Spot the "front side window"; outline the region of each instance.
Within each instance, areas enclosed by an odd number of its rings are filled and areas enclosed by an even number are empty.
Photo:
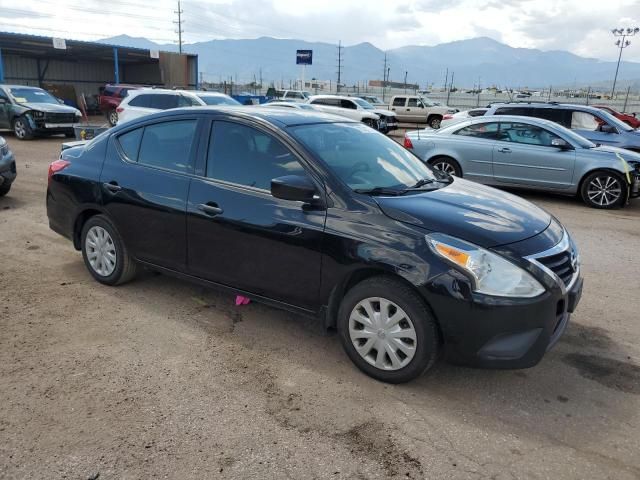
[[[498,126],[498,122],[493,122],[489,123],[478,123],[469,125],[458,130],[453,133],[456,135],[467,137],[487,139],[491,139],[495,140],[497,138]]]
[[[401,189],[414,186],[419,180],[426,179],[435,180],[435,176],[429,168],[410,152],[391,139],[360,123],[327,123],[323,124],[294,126],[289,129],[293,136],[304,145],[308,150],[325,163],[328,168],[349,187],[355,190],[361,189],[366,190],[378,187],[383,188]]]
[[[573,111],[571,115],[571,129],[575,129],[591,131],[595,131],[599,130],[600,126],[603,122],[599,118],[592,114],[587,112],[577,111]]]
[[[352,101],[348,100],[341,100],[340,105],[342,108],[351,109],[357,109],[357,106]]]
[[[138,163],[180,172],[188,172],[190,167],[191,151],[196,130],[197,120],[180,120],[148,125],[144,129],[137,159]]]
[[[201,105],[196,99],[186,95],[180,95],[178,98],[178,106],[181,107],[199,106]]]
[[[552,140],[561,138],[547,130],[537,126],[524,123],[501,123],[499,140],[529,145],[544,146],[552,146]]]
[[[270,190],[272,179],[287,175],[304,175],[305,171],[296,158],[286,146],[271,135],[249,126],[230,122],[218,121],[214,124],[209,143],[206,177],[246,186]]]
[[[417,98],[409,98],[408,100],[407,107],[416,107],[421,106]]]
[[[393,104],[391,104],[395,107],[400,107],[405,106],[406,98],[404,97],[397,97],[393,100]]]

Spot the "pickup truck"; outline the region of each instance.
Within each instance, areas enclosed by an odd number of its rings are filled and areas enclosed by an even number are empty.
[[[440,128],[440,124],[445,114],[453,114],[459,110],[443,105],[439,105],[423,97],[416,95],[398,95],[391,98],[388,109],[395,113],[399,122],[412,123],[426,123],[432,128],[436,129]]]

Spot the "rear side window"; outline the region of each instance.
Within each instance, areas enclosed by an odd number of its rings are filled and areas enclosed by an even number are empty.
[[[288,175],[304,175],[305,171],[295,157],[285,145],[271,135],[251,127],[229,122],[219,121],[214,124],[209,143],[207,166],[207,177],[236,184],[270,190],[271,180],[278,177]]]
[[[404,106],[406,101],[406,98],[404,97],[396,97],[393,101],[393,106],[400,107]]]
[[[139,128],[119,136],[118,139],[120,146],[128,159],[132,161],[136,162],[138,157],[138,152],[144,128]]]
[[[530,116],[539,117],[534,113],[534,109],[526,107],[501,107],[496,110],[495,115],[505,115],[526,116]]]
[[[191,149],[195,135],[197,120],[180,120],[149,125],[145,127],[140,144],[138,158],[138,163],[180,172],[188,172],[190,168]]]
[[[156,109],[165,110],[179,107],[178,106],[179,95],[170,94],[157,94],[151,96],[151,107]]]
[[[457,135],[467,137],[487,139],[496,139],[498,130],[498,122],[492,122],[490,123],[482,123],[472,124],[458,130],[453,134]]]
[[[152,95],[144,94],[143,95],[139,95],[131,99],[129,103],[130,106],[146,108],[151,108],[151,99]]]

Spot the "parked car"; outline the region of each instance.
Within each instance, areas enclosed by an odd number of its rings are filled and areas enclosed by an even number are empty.
[[[485,115],[519,115],[540,118],[553,121],[574,131],[589,140],[597,144],[604,144],[640,152],[640,131],[636,131],[623,122],[603,110],[591,106],[581,105],[550,103],[516,103],[496,104],[491,105]]]
[[[313,111],[317,111],[317,108],[313,105],[309,104],[290,101],[272,101],[259,105],[262,107],[272,107],[281,108],[302,110]]]
[[[192,93],[202,100],[207,105],[218,105],[237,106],[242,105],[238,101],[227,95],[222,93],[205,91],[193,91]]]
[[[81,120],[81,113],[78,109],[62,104],[60,100],[41,88],[15,85],[0,85],[0,129],[11,129],[19,140],[28,140],[38,136],[58,134],[63,134],[68,137],[75,136],[73,127]]]
[[[377,109],[361,98],[335,95],[315,95],[310,98],[309,104],[316,106],[319,110],[353,119],[364,123],[384,133],[394,130],[398,128],[398,122],[395,114],[385,109]]]
[[[117,109],[118,117],[118,124],[125,123],[134,119],[164,110],[182,107],[197,106],[206,106],[205,101],[201,99],[192,92],[181,90],[151,89],[139,89],[141,90],[132,91],[125,97]]]
[[[459,363],[491,368],[524,368],[534,366],[560,338],[582,294],[579,254],[568,232],[550,214],[519,197],[432,170],[395,141],[357,122],[321,113],[251,107],[230,107],[225,110],[210,108],[166,111],[114,127],[82,147],[66,149],[50,168],[46,202],[50,228],[68,238],[81,253],[88,271],[98,282],[112,286],[132,279],[139,265],[321,319],[325,328],[336,327],[346,353],[359,369],[379,380],[396,383],[411,380],[433,366],[440,353]]]
[[[604,105],[592,105],[596,108],[598,108],[607,112],[628,125],[633,128],[636,129],[640,128],[640,119],[636,118],[635,114],[631,114],[623,113],[619,112],[608,106]]]
[[[462,111],[452,114],[445,114],[442,119],[440,127],[443,128],[468,119],[472,117],[483,116],[489,108],[476,108],[470,110]]]
[[[12,184],[16,177],[17,173],[15,159],[14,155],[5,139],[0,135],[0,197],[4,196],[9,193]]]
[[[376,108],[381,108],[386,109],[388,105],[388,104],[376,96],[370,95],[349,94],[348,96],[360,98],[364,100]]]
[[[433,103],[429,103],[419,96],[415,95],[399,95],[391,98],[390,103],[388,108],[396,114],[398,121],[410,123],[426,123],[432,128],[436,129],[440,127],[440,124],[445,114],[454,114],[458,110],[445,106],[440,106]]]
[[[640,154],[609,146],[598,146],[573,132],[551,121],[533,118],[513,116],[484,116],[461,122],[440,130],[436,135],[427,130],[408,132],[405,137],[405,146],[413,151],[421,159],[435,168],[450,174],[497,186],[528,188],[572,195],[579,195],[588,206],[596,208],[616,208],[625,205],[630,197],[640,196]]]
[[[118,119],[117,109],[124,97],[126,97],[129,91],[139,89],[144,87],[134,85],[114,84],[116,85],[108,84],[102,89],[98,98],[99,109],[106,117],[111,126],[116,126]]]
[[[310,93],[306,91],[296,90],[275,90],[275,98],[281,100],[285,100],[289,101],[304,102],[308,101],[310,97]]]

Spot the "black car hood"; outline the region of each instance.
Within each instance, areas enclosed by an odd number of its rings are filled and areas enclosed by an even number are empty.
[[[376,197],[377,202],[384,213],[393,219],[418,226],[434,232],[440,232],[457,237],[487,248],[519,242],[545,231],[551,222],[551,217],[548,213],[524,199],[487,186],[456,178],[453,183],[437,190],[394,197]]]
[[[76,108],[69,106],[60,104],[40,103],[20,103],[17,105],[33,110],[40,111],[50,113],[74,113],[78,110]]]

